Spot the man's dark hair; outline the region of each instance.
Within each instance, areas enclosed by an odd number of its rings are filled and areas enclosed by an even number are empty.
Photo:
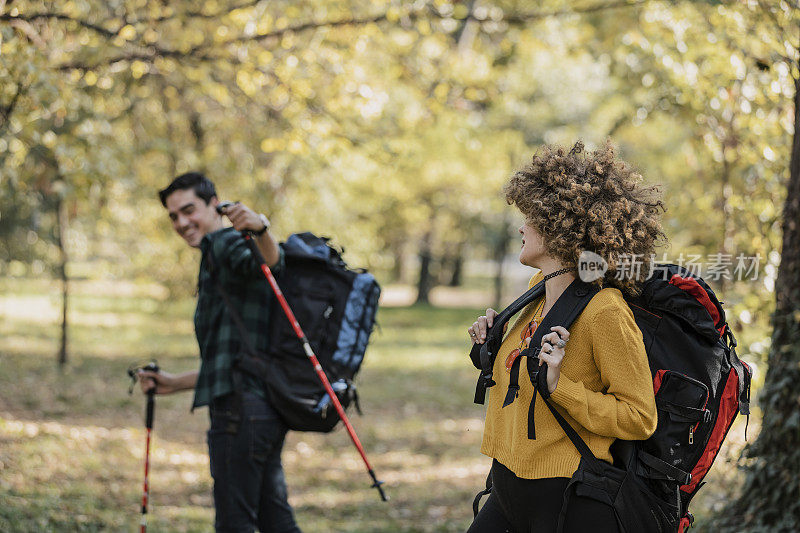
[[[188,172],[177,177],[164,189],[159,192],[159,197],[163,206],[166,207],[166,199],[174,192],[178,190],[193,189],[196,195],[208,204],[212,198],[216,196],[216,190],[214,184],[206,177],[202,173],[196,172]]]

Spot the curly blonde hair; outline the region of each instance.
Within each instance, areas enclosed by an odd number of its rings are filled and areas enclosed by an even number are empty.
[[[594,282],[599,285],[616,287],[626,294],[634,295],[639,293],[641,284],[650,271],[652,259],[658,241],[667,242],[660,223],[659,211],[665,211],[657,186],[644,186],[642,176],[626,163],[616,158],[615,150],[609,142],[594,152],[585,152],[583,143],[579,141],[570,149],[557,145],[547,145],[535,154],[530,163],[515,173],[504,188],[506,201],[520,210],[528,222],[542,234],[548,254],[568,267],[577,268],[579,257],[582,251],[591,251],[602,257],[609,265],[604,277]],[[631,260],[639,261],[639,271],[629,265]]]

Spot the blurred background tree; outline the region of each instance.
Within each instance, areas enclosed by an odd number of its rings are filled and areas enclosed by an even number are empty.
[[[781,361],[781,374],[797,360],[794,335],[772,336],[769,321],[778,295],[800,285],[796,272],[781,262],[781,248],[797,247],[793,211],[781,212],[799,193],[786,187],[796,121],[797,65],[796,2],[623,0],[616,2],[547,0],[534,4],[511,0],[331,1],[210,0],[206,2],[126,0],[0,0],[0,275],[11,278],[52,277],[61,280],[63,306],[59,362],[66,364],[70,279],[155,280],[176,296],[192,294],[196,256],[177,242],[155,195],[176,174],[197,168],[208,174],[226,199],[240,199],[269,214],[280,236],[304,229],[331,236],[347,249],[349,262],[374,269],[384,282],[413,285],[422,304],[438,284],[481,283],[468,268],[472,264],[501,303],[503,266],[517,221],[498,193],[505,179],[543,143],[585,141],[590,148],[611,139],[624,158],[637,164],[648,181],[661,183],[668,208],[664,223],[672,244],[665,252],[669,259],[716,256],[730,261],[727,273],[711,281],[725,296],[744,357],[757,363]],[[799,379],[790,384],[767,388],[770,405],[794,405]],[[753,276],[736,279],[736,256],[759,257]],[[780,311],[796,330],[796,297]],[[797,416],[788,429],[797,438]],[[786,503],[776,496],[772,509]]]

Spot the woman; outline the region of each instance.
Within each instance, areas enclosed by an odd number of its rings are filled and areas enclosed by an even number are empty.
[[[521,210],[526,222],[518,229],[522,236],[520,263],[541,270],[530,280],[530,287],[545,279],[545,295],[525,308],[508,332],[494,361],[493,376],[497,384],[490,390],[481,452],[492,458],[492,492],[468,532],[555,532],[566,486],[582,457],[542,401],[534,403],[535,439],[528,439],[528,410],[534,391],[529,379],[519,379],[518,399],[502,408],[513,362],[559,297],[576,278],[578,259],[582,251],[592,251],[608,262],[608,270],[595,283],[601,288],[568,330],[555,325],[541,339],[540,360],[548,365],[547,383],[551,401],[583,439],[597,458],[611,462],[610,445],[617,438],[630,440],[645,439],[654,432],[657,420],[652,383],[642,337],[622,293],[634,294],[647,276],[657,240],[664,238],[657,215],[663,205],[656,197],[657,189],[640,186],[641,177],[625,163],[616,159],[611,145],[585,155],[580,141],[571,150],[549,145],[534,156],[531,163],[515,174],[504,189],[506,200]],[[611,507],[586,497],[572,496],[565,518],[564,532],[614,532],[618,530]],[[472,342],[482,344],[497,312],[491,309],[467,329]],[[527,376],[527,358],[521,357],[519,376]],[[630,257],[642,262],[639,271],[626,261]]]

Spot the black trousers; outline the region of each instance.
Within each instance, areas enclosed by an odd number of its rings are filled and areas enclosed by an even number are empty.
[[[211,426],[208,432],[208,443],[216,513],[215,528],[218,533],[252,533],[257,527],[261,533],[300,533],[287,498],[287,490],[281,460],[281,453],[287,429],[270,404],[255,393],[243,392],[241,398],[241,418],[237,433],[229,432],[229,423],[236,407],[231,395],[215,399],[210,407]]]
[[[474,520],[467,533],[556,533],[559,515],[561,511],[564,494],[569,478],[548,478],[531,480],[520,478],[495,459],[491,467],[492,485],[492,492]],[[592,499],[572,495],[566,513],[563,533],[620,533],[611,507]]]

